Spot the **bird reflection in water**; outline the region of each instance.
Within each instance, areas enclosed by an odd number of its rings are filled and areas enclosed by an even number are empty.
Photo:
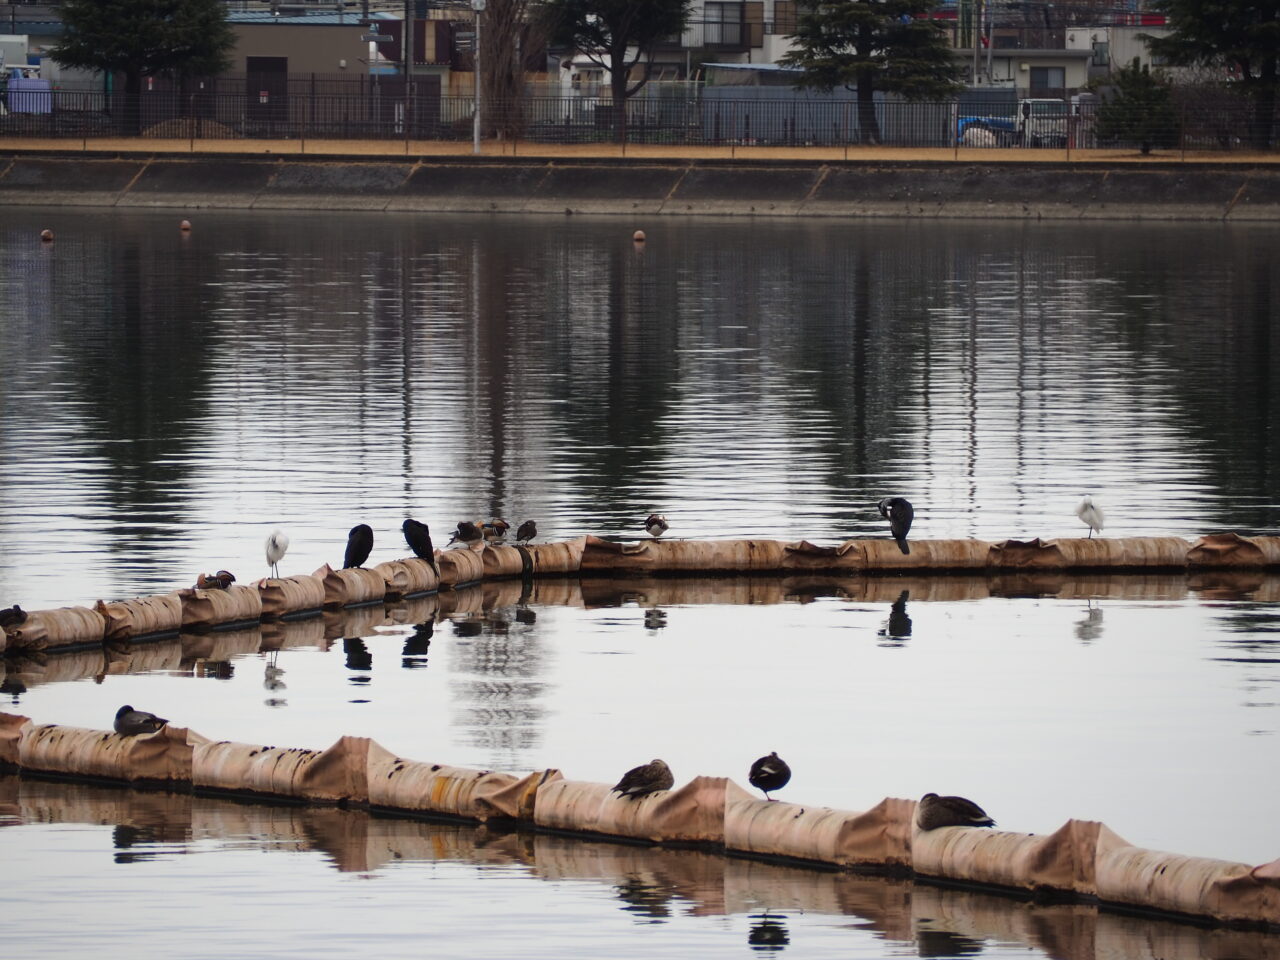
[[[625,903],[624,910],[650,923],[661,923],[672,915],[670,903],[675,895],[673,884],[659,877],[628,875],[613,889],[620,900]]]
[[[343,638],[343,650],[346,657],[345,664],[348,670],[361,671],[370,671],[372,667],[372,655],[361,638]],[[368,678],[352,678],[353,682],[367,682]]]
[[[912,630],[912,622],[907,612],[907,602],[909,598],[909,590],[902,590],[897,599],[892,603],[888,619],[879,631],[879,635],[890,642],[880,645],[888,647],[899,647],[904,645],[903,641],[911,636]]]
[[[785,948],[790,942],[789,931],[782,921],[786,919],[785,915],[771,916],[767,912],[757,915],[752,915],[748,918],[753,921],[748,936],[748,944],[754,950],[764,952],[777,952]]]
[[[402,667],[406,669],[420,669],[428,666],[428,657],[430,644],[434,633],[434,621],[430,620],[414,626],[412,634],[406,637],[402,653]]]
[[[200,661],[195,665],[194,676],[220,680],[231,680],[234,675],[234,664],[227,660],[209,660]]]
[[[936,958],[974,956],[984,952],[984,942],[946,930],[917,930],[915,936],[917,955],[922,958]]]
[[[1076,637],[1082,642],[1088,643],[1100,638],[1103,632],[1103,609],[1091,598],[1087,603],[1085,615],[1075,623],[1074,629]]]
[[[667,612],[659,608],[655,608],[644,610],[644,625],[647,630],[655,631],[664,628],[667,624]]]
[[[278,695],[287,688],[285,682],[281,679],[285,671],[277,665],[278,650],[272,650],[268,656],[264,671],[263,688],[273,695],[264,700],[265,705],[272,707],[281,707],[287,705],[287,700]]]

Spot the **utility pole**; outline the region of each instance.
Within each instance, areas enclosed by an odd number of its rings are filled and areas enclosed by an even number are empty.
[[[481,46],[481,26],[482,14],[486,5],[486,0],[471,0],[471,5],[475,15],[474,20],[474,109],[473,132],[473,154],[479,155],[481,150],[482,77]]]

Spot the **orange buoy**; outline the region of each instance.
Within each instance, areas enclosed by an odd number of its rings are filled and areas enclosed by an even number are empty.
[[[53,241],[54,237],[53,231],[46,228],[41,231],[40,238],[43,242],[49,242]]]

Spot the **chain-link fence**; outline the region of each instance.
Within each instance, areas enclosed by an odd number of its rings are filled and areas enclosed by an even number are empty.
[[[1260,111],[1256,103],[1236,96],[1180,96],[1161,104],[1137,105],[1085,96],[976,98],[937,102],[903,102],[880,97],[865,103],[855,99],[801,95],[754,99],[748,90],[684,84],[662,96],[635,96],[621,108],[606,96],[526,96],[514,101],[492,101],[482,104],[482,137],[511,144],[657,144],[681,146],[862,146],[1055,149],[1272,150],[1280,133],[1274,110]],[[87,138],[134,136],[201,141],[263,139],[466,141],[472,139],[475,104],[471,97],[441,95],[439,79],[363,78],[359,84],[337,84],[313,76],[268,86],[251,78],[201,84],[200,90],[152,89],[134,97],[92,89],[33,87],[6,90],[0,115],[0,137]]]

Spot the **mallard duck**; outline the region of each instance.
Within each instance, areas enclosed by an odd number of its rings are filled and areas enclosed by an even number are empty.
[[[349,531],[348,539],[344,557],[343,568],[361,568],[370,555],[374,540],[373,532],[370,526],[366,524],[358,524]]]
[[[484,535],[479,524],[464,520],[458,522],[456,530],[448,543],[460,542],[467,544],[472,544],[484,539]]]
[[[645,528],[647,533],[654,538],[658,538],[666,532],[669,528],[669,524],[664,516],[656,514],[650,514],[645,521]]]
[[[883,498],[878,502],[878,508],[881,515],[890,521],[891,533],[903,554],[909,554],[910,550],[907,541],[907,536],[913,521],[914,511],[911,503],[904,498],[899,497]]]
[[[416,557],[426,560],[438,574],[433,546],[428,525],[410,518],[403,522],[402,529],[407,543]]]
[[[749,783],[764,793],[766,800],[773,800],[768,795],[770,791],[774,791],[784,788],[791,778],[791,770],[788,764],[780,758],[776,752],[772,752],[767,756],[759,758],[752,764],[748,776]]]
[[[534,520],[530,519],[522,522],[517,531],[516,538],[517,541],[527,543],[537,536],[537,526]]]
[[[916,821],[921,830],[926,831],[948,826],[963,826],[986,827],[994,826],[995,822],[976,804],[965,798],[957,796],[940,796],[931,792],[924,795],[917,804]]]
[[[19,605],[16,604],[11,607],[0,610],[0,629],[11,626],[17,626],[26,622],[27,618],[27,613],[21,609]]]
[[[1104,512],[1093,503],[1091,496],[1085,495],[1076,509],[1076,514],[1089,528],[1088,538],[1091,538],[1094,532],[1102,533],[1105,520]]]
[[[651,793],[672,789],[674,778],[667,764],[660,759],[655,759],[649,763],[636,767],[626,772],[617,784],[613,787],[611,792],[618,792],[624,797],[640,798]]]
[[[290,542],[288,536],[282,531],[277,529],[268,536],[264,545],[266,559],[273,576],[278,578],[278,563],[286,553]]]
[[[149,712],[135,710],[131,705],[124,705],[117,712],[114,722],[114,729],[117,734],[129,736],[154,733],[170,722]]]

